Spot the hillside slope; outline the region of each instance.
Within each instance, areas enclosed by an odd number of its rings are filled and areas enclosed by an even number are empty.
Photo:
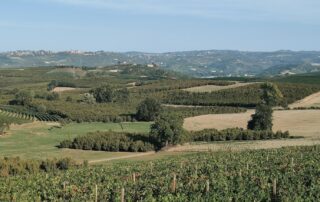
[[[161,68],[168,69],[190,75],[201,77],[230,76],[272,75],[285,74],[305,73],[317,71],[320,71],[320,51],[302,51],[298,52],[290,51],[262,52],[229,51],[223,50],[207,50],[205,51],[191,51],[181,52],[159,53],[127,52],[122,53],[101,51],[95,52],[68,51],[62,52],[40,51],[16,51],[0,53],[0,67],[23,67],[69,65],[78,66],[99,67],[118,64],[155,64]]]

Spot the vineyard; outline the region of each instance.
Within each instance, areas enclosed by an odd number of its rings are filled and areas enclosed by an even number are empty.
[[[100,166],[68,170],[64,172],[48,173],[42,173],[31,175],[24,175],[4,178],[0,178],[0,201],[141,201],[250,201],[317,201],[320,197],[320,183],[319,179],[320,161],[319,155],[320,151],[320,146],[312,146],[308,147],[292,147],[273,150],[249,151],[233,153],[200,153],[183,155],[157,161],[144,162],[122,162]]]
[[[37,112],[27,111],[27,110],[23,108],[19,108],[12,106],[0,105],[0,114],[7,117],[8,120],[16,120],[16,121],[11,121],[9,122],[15,123],[19,123],[22,121],[17,121],[18,120],[33,121],[41,121],[56,122],[61,121],[61,117],[57,115],[51,115],[47,113],[43,113]]]

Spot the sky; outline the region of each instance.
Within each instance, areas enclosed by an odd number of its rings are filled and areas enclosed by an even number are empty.
[[[2,0],[0,4],[0,51],[25,50],[47,50],[58,51],[71,50],[94,51],[100,50],[121,52],[132,51],[155,52],[163,52],[218,49],[229,50],[260,51],[291,50],[320,50],[320,0],[314,0]]]

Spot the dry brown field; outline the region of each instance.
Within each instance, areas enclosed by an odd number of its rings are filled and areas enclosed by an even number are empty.
[[[185,145],[171,149],[170,151],[208,151],[231,150],[260,149],[265,149],[278,148],[288,146],[296,146],[320,144],[320,110],[282,110],[278,111],[274,111],[274,124],[273,131],[281,130],[284,131],[289,131],[292,136],[302,136],[305,138],[291,139],[271,140],[251,141],[217,142],[206,144],[193,144]],[[255,110],[248,110],[247,112],[234,114],[212,114],[186,118],[184,122],[184,128],[190,131],[196,131],[204,129],[215,128],[220,130],[224,129],[237,127],[242,128],[246,128],[247,123],[254,111]]]
[[[298,101],[290,105],[289,104],[289,108],[294,109],[292,108],[307,107],[305,108],[310,107],[320,107],[320,92],[313,94],[304,98],[304,99]]]
[[[236,84],[224,86],[212,85],[208,85],[193,87],[185,89],[183,89],[183,90],[191,92],[212,92],[227,89],[235,88],[239,87],[246,86],[258,83],[259,82],[253,82],[243,83],[237,82]]]

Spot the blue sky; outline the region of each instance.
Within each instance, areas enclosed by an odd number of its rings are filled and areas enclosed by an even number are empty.
[[[2,0],[0,6],[0,51],[21,50],[37,50],[41,49],[57,51],[64,50],[82,50],[131,51],[159,52],[193,50],[216,49],[226,49],[255,51],[292,50],[320,50],[320,0],[314,0],[168,0]]]

